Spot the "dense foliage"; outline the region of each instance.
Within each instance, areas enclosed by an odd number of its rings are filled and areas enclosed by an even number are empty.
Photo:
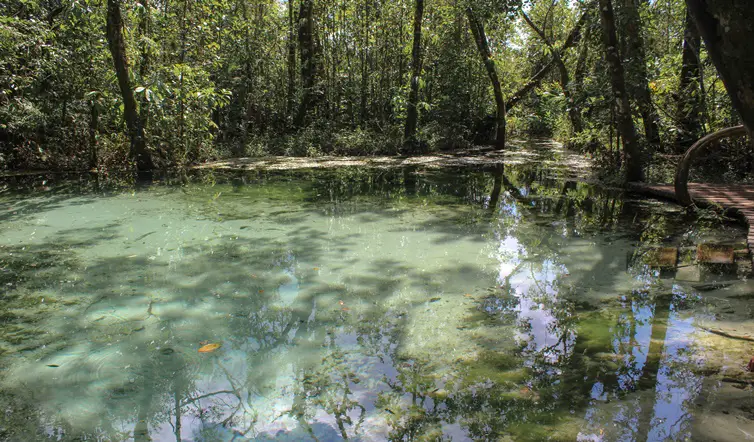
[[[621,144],[635,142],[645,161],[658,154],[680,153],[705,132],[737,123],[737,117],[682,0],[599,0],[614,9],[617,48],[605,46],[599,2],[555,0],[331,0],[11,0],[0,3],[0,164],[3,168],[106,169],[129,167],[137,131],[156,167],[180,166],[219,157],[276,154],[287,155],[413,153],[491,142],[496,136],[496,112],[507,125],[501,134],[553,137],[606,158],[611,165],[619,165]],[[633,141],[620,131],[621,101],[614,98],[609,52],[615,49],[623,68],[627,101],[637,137]],[[127,79],[116,73],[108,22],[113,7],[119,9]],[[124,83],[135,99],[135,127],[128,126],[128,99]],[[495,76],[507,107],[502,109],[493,92]],[[404,130],[415,109],[415,133]]]

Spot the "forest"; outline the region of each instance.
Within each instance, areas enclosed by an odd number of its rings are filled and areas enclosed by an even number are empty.
[[[503,150],[508,138],[547,137],[597,158],[608,170],[639,182],[646,166],[668,155],[679,155],[704,134],[740,123],[751,112],[753,61],[738,44],[754,34],[746,0],[346,0],[11,0],[0,3],[0,169],[84,170],[166,169],[228,157],[350,155],[415,155],[488,144]]]

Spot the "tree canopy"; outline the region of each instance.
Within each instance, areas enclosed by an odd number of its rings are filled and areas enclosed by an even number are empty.
[[[588,1],[544,0],[286,0],[10,0],[0,4],[0,164],[5,168],[79,169],[183,166],[215,158],[266,155],[373,154],[418,153],[486,143],[504,149],[506,137],[552,137],[576,148],[609,158],[616,169],[622,165],[630,179],[641,179],[642,166],[656,154],[681,153],[706,132],[748,121],[752,110],[748,79],[753,75],[743,52],[734,55],[729,49],[752,31],[744,1],[702,0],[681,0],[610,0]],[[736,28],[727,33],[717,27],[726,20]]]

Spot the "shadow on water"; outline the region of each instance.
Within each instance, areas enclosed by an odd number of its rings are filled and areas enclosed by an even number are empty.
[[[725,229],[734,240],[743,233],[731,227],[689,217],[664,205],[639,201],[581,183],[560,180],[537,164],[485,170],[357,169],[296,173],[198,174],[149,186],[130,196],[124,192],[66,188],[42,197],[22,199],[10,195],[15,212],[0,215],[2,221],[31,236],[0,242],[0,403],[5,412],[0,419],[0,436],[10,440],[387,440],[644,440],[684,439],[694,436],[695,401],[707,376],[696,356],[695,320],[711,315],[706,299],[690,286],[630,258],[636,250],[649,245],[689,246],[693,239]],[[87,226],[68,224],[69,211],[90,221]],[[222,343],[221,349],[201,354],[196,350],[208,343]]]

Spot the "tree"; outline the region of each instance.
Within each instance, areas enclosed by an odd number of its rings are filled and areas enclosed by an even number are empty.
[[[542,82],[556,65],[555,61],[552,60],[547,63],[519,89],[509,97],[506,103],[506,110],[508,111],[520,102],[525,96],[542,83]],[[582,29],[589,18],[589,13],[584,12],[577,23],[568,35],[562,47],[556,50],[562,56],[579,41]]]
[[[424,0],[416,0],[413,27],[412,66],[412,72],[409,97],[407,104],[407,114],[405,126],[404,138],[406,146],[409,150],[415,150],[417,146],[416,134],[418,122],[418,113],[419,85],[422,68],[422,24],[424,9]]]
[[[626,79],[629,95],[636,103],[643,122],[646,141],[655,148],[659,147],[660,141],[658,117],[653,105],[650,92],[643,34],[643,28],[639,12],[638,0],[622,0],[620,3],[621,23],[623,30],[623,36],[625,40],[625,52],[622,59],[627,64]]]
[[[505,103],[500,83],[495,65],[490,51],[486,34],[483,25],[474,14],[472,8],[468,7],[466,11],[472,33],[478,50],[483,62],[492,85],[496,107],[496,145],[497,149],[501,150],[505,148],[506,138],[506,112]]]
[[[754,46],[746,44],[754,39],[754,10],[749,0],[686,0],[688,10],[696,23],[700,34],[704,40],[705,46],[725,85],[734,108],[738,111],[744,124],[750,133],[754,134]]]
[[[128,61],[126,54],[126,47],[123,35],[123,22],[121,14],[120,0],[107,0],[107,19],[106,24],[107,38],[115,69],[119,87],[122,95],[124,116],[131,141],[130,155],[135,161],[137,171],[151,171],[154,167],[150,152],[147,150],[143,127],[130,81]]]
[[[316,86],[316,77],[318,74],[318,63],[315,44],[314,11],[314,0],[301,0],[301,4],[299,12],[299,22],[298,39],[301,63],[301,74],[303,93],[298,112],[294,121],[296,126],[300,127],[304,125],[309,113],[315,104]]]
[[[688,10],[685,15],[684,37],[682,55],[682,63],[677,102],[677,133],[675,143],[675,149],[676,153],[682,154],[702,136],[704,129],[702,123],[703,102],[702,97],[704,86],[701,76],[702,72],[700,57],[701,38],[697,28]]]
[[[613,9],[611,0],[599,0],[600,16],[607,62],[610,70],[610,78],[617,114],[617,128],[623,139],[626,177],[626,181],[643,181],[643,173],[640,152],[635,129],[631,114],[630,104],[626,90],[624,71],[618,51],[618,44]]]
[[[571,93],[570,76],[566,65],[559,51],[555,48],[546,35],[544,31],[535,24],[522,9],[521,14],[525,21],[538,36],[547,47],[552,55],[553,61],[558,70],[559,74],[560,84],[565,98],[568,116],[570,121],[573,133],[577,134],[583,131],[583,124],[581,118],[580,111],[575,104],[573,94]]]

